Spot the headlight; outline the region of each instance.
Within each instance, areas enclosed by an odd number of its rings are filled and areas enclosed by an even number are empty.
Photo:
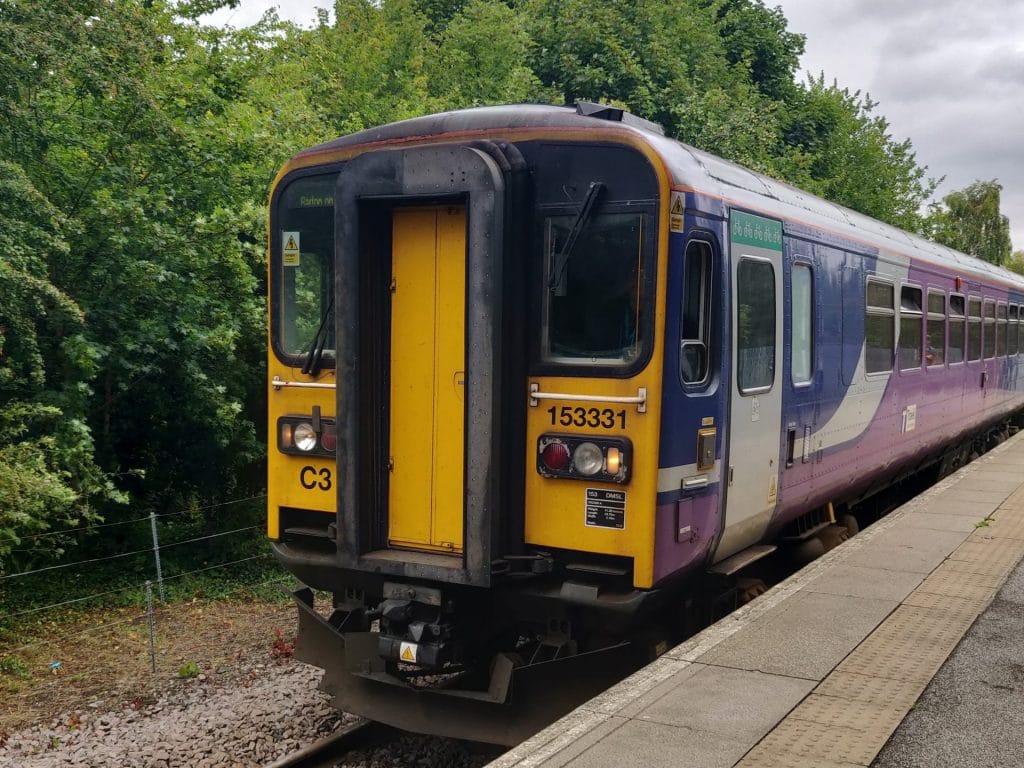
[[[586,476],[592,476],[602,471],[604,464],[604,460],[603,453],[597,445],[591,442],[579,443],[573,454],[573,465],[577,472]]]
[[[317,441],[317,436],[311,424],[305,423],[299,423],[294,427],[293,434],[293,440],[295,447],[304,452],[310,452],[316,447]]]

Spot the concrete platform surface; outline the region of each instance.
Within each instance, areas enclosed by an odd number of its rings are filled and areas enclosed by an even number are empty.
[[[637,765],[646,768],[821,768],[949,766],[1024,766],[1024,590],[1024,473],[1024,432],[959,471],[740,609],[682,644],[492,763],[492,768],[590,768]]]

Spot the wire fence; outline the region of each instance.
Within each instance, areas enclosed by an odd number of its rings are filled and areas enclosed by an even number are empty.
[[[246,593],[258,594],[277,586],[283,591],[294,579],[282,571],[256,582],[238,584],[211,597],[181,601],[162,606],[152,599],[151,589],[145,609],[127,610],[54,637],[43,638],[11,648],[0,649],[0,659],[18,654],[32,660],[33,678],[18,690],[8,689],[0,698],[0,717],[14,718],[15,722],[29,722],[34,717],[53,716],[53,701],[67,701],[68,691],[76,686],[89,693],[74,706],[81,706],[84,699],[95,699],[95,679],[102,678],[103,696],[120,696],[134,707],[140,695],[144,697],[148,679],[149,690],[163,690],[157,672],[183,678],[215,673],[219,659],[239,659],[238,664],[254,664],[253,653],[266,665],[281,653],[291,655],[290,642],[279,628],[293,626],[294,609],[285,603],[256,601],[232,602]],[[257,555],[168,577],[168,581],[210,570],[225,568],[265,556]],[[93,659],[83,657],[98,648],[107,648],[107,658]],[[116,664],[111,665],[111,655],[116,656]]]
[[[89,637],[105,632],[112,637],[120,637],[125,631],[146,641],[149,671],[156,673],[160,631],[171,634],[189,602],[167,607],[166,585],[219,570],[230,579],[236,576],[238,568],[262,561],[260,573],[272,572],[272,577],[254,582],[251,577],[225,589],[222,582],[216,582],[217,599],[229,598],[249,589],[258,592],[277,583],[282,585],[292,577],[274,565],[268,547],[264,546],[263,525],[249,525],[171,540],[174,530],[162,530],[167,519],[187,513],[258,501],[266,496],[253,496],[202,507],[98,525],[90,528],[106,529],[149,522],[151,546],[99,557],[80,559],[0,575],[0,589],[24,581],[34,589],[33,577],[51,581],[61,578],[68,569],[88,567],[133,557],[142,558],[142,566],[126,570],[130,582],[114,588],[75,594],[64,594],[58,599],[35,605],[27,603],[1,615],[6,631],[0,631],[0,672],[17,673],[25,671],[18,654],[30,655],[37,661],[47,647],[62,653],[91,642]],[[231,544],[223,548],[224,558],[211,563],[207,561],[166,576],[162,555],[171,550],[216,541],[227,541]],[[63,608],[82,608],[91,603],[106,605],[103,613],[60,614],[49,621],[47,614]],[[31,534],[23,539],[82,533],[85,527]],[[56,682],[46,679],[22,695],[28,696]],[[62,662],[55,658],[49,665],[52,672],[59,674]],[[145,626],[145,632],[136,633],[131,625]],[[111,606],[125,603],[129,606],[114,610]],[[138,648],[131,655],[139,657]],[[260,548],[257,554],[246,554]],[[156,604],[154,586],[159,600]]]

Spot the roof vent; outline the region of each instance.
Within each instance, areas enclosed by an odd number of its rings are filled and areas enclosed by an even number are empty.
[[[587,117],[622,123],[626,125],[664,135],[664,129],[660,124],[638,117],[620,108],[598,103],[582,101],[575,104],[577,114]]]

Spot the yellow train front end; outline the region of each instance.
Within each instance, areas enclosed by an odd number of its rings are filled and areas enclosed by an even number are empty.
[[[513,744],[637,665],[658,641],[648,621],[658,605],[654,564],[663,334],[668,180],[642,129],[626,126],[617,110],[519,107],[449,113],[364,132],[303,153],[281,171],[272,193],[270,232],[269,486],[268,534],[278,559],[308,587],[296,593],[300,609],[299,657],[326,669],[323,685],[340,708],[408,729]],[[330,611],[318,610],[313,590],[331,593]]]

